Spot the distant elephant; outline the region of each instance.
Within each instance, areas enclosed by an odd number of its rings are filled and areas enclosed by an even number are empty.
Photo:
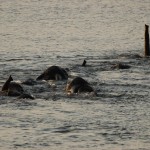
[[[21,85],[17,83],[13,82],[10,82],[14,80],[13,79],[11,76],[11,74],[4,84],[2,88],[2,91],[9,91],[7,92],[12,91],[18,93],[23,93],[24,91]]]
[[[10,82],[14,80],[13,79],[11,76],[11,74],[8,79],[6,81],[2,87],[2,89],[0,93],[0,95],[7,96],[19,96],[19,98],[26,98],[35,99],[29,94],[25,93],[23,88],[22,87],[19,83],[12,82]]]
[[[129,69],[130,67],[131,66],[120,63],[118,63],[114,65],[110,68],[115,69]]]
[[[36,80],[67,80],[68,78],[68,74],[65,69],[62,68],[58,66],[52,66],[48,68],[38,77],[37,78]]]
[[[66,90],[67,92],[74,93],[79,93],[90,92],[94,92],[94,90],[87,81],[86,82],[83,78],[79,77],[77,77],[74,79],[67,85]]]

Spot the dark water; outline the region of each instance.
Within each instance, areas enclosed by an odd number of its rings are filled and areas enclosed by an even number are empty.
[[[150,59],[138,56],[143,56],[144,38],[144,24],[150,24],[150,4],[149,0],[132,0],[96,0],[92,1],[88,0],[78,0],[73,2],[68,0],[44,1],[33,0],[29,1],[25,0],[21,1],[17,0],[0,0],[0,59],[0,85],[1,87],[10,74],[11,74],[15,81],[20,82],[24,81],[29,78],[35,79],[43,70],[52,65],[58,65],[70,69],[69,76],[80,76],[89,81],[97,92],[98,96],[93,96],[92,94],[68,95],[65,91],[66,81],[56,81],[40,82],[33,86],[23,85],[24,89],[35,97],[35,100],[19,99],[12,97],[0,96],[0,149],[17,149],[21,150],[46,149],[60,149],[65,150],[76,149],[93,150],[97,149],[108,150],[150,150],[150,95],[149,91],[150,87]],[[119,63],[129,65],[130,69],[113,69],[112,66]],[[81,65],[85,58],[87,61],[87,67],[81,67]]]

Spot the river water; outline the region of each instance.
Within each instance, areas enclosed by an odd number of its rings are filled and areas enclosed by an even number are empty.
[[[33,100],[2,96],[0,98],[0,149],[5,150],[35,150],[61,150],[94,150],[98,149],[105,150],[150,150],[150,83],[150,58],[143,58],[144,50],[144,24],[150,25],[150,0],[75,0],[77,1],[64,0],[0,0],[0,85],[1,87],[10,74],[16,82],[22,82],[29,78],[35,79],[43,71],[50,66],[57,65],[69,69],[70,77],[80,76],[87,80],[94,88],[97,92],[97,97],[90,94],[80,94],[68,95],[65,91],[66,81],[55,81],[41,82],[32,86],[23,85],[24,89],[33,95],[36,98]],[[122,69],[112,68],[113,64],[122,63],[131,67],[128,69]],[[88,62],[86,67],[80,67],[84,59]]]

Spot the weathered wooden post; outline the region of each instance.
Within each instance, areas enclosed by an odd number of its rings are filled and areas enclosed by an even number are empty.
[[[149,56],[150,55],[149,42],[149,26],[145,24],[145,56]]]

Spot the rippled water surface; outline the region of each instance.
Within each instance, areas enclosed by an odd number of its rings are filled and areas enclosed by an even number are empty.
[[[77,150],[94,150],[98,149],[107,150],[149,150],[150,148],[150,84],[150,58],[143,58],[144,48],[144,24],[150,25],[150,0],[78,0],[74,1],[66,0],[0,0],[0,85],[1,87],[11,73],[16,82],[22,82],[29,78],[37,79],[35,78],[48,67],[54,65],[58,65],[69,69],[70,79],[76,76],[82,77],[92,84],[97,93],[97,97],[90,94],[68,95],[65,91],[66,81],[55,81],[41,82],[32,86],[23,85],[24,89],[35,97],[35,100],[23,99],[19,99],[15,97],[0,96],[0,149],[5,150],[15,149],[24,150],[42,150],[50,150],[68,150],[72,149]],[[130,69],[121,69],[113,68],[114,65],[119,63],[129,65]],[[81,65],[84,59],[87,61],[87,67],[82,67]]]

